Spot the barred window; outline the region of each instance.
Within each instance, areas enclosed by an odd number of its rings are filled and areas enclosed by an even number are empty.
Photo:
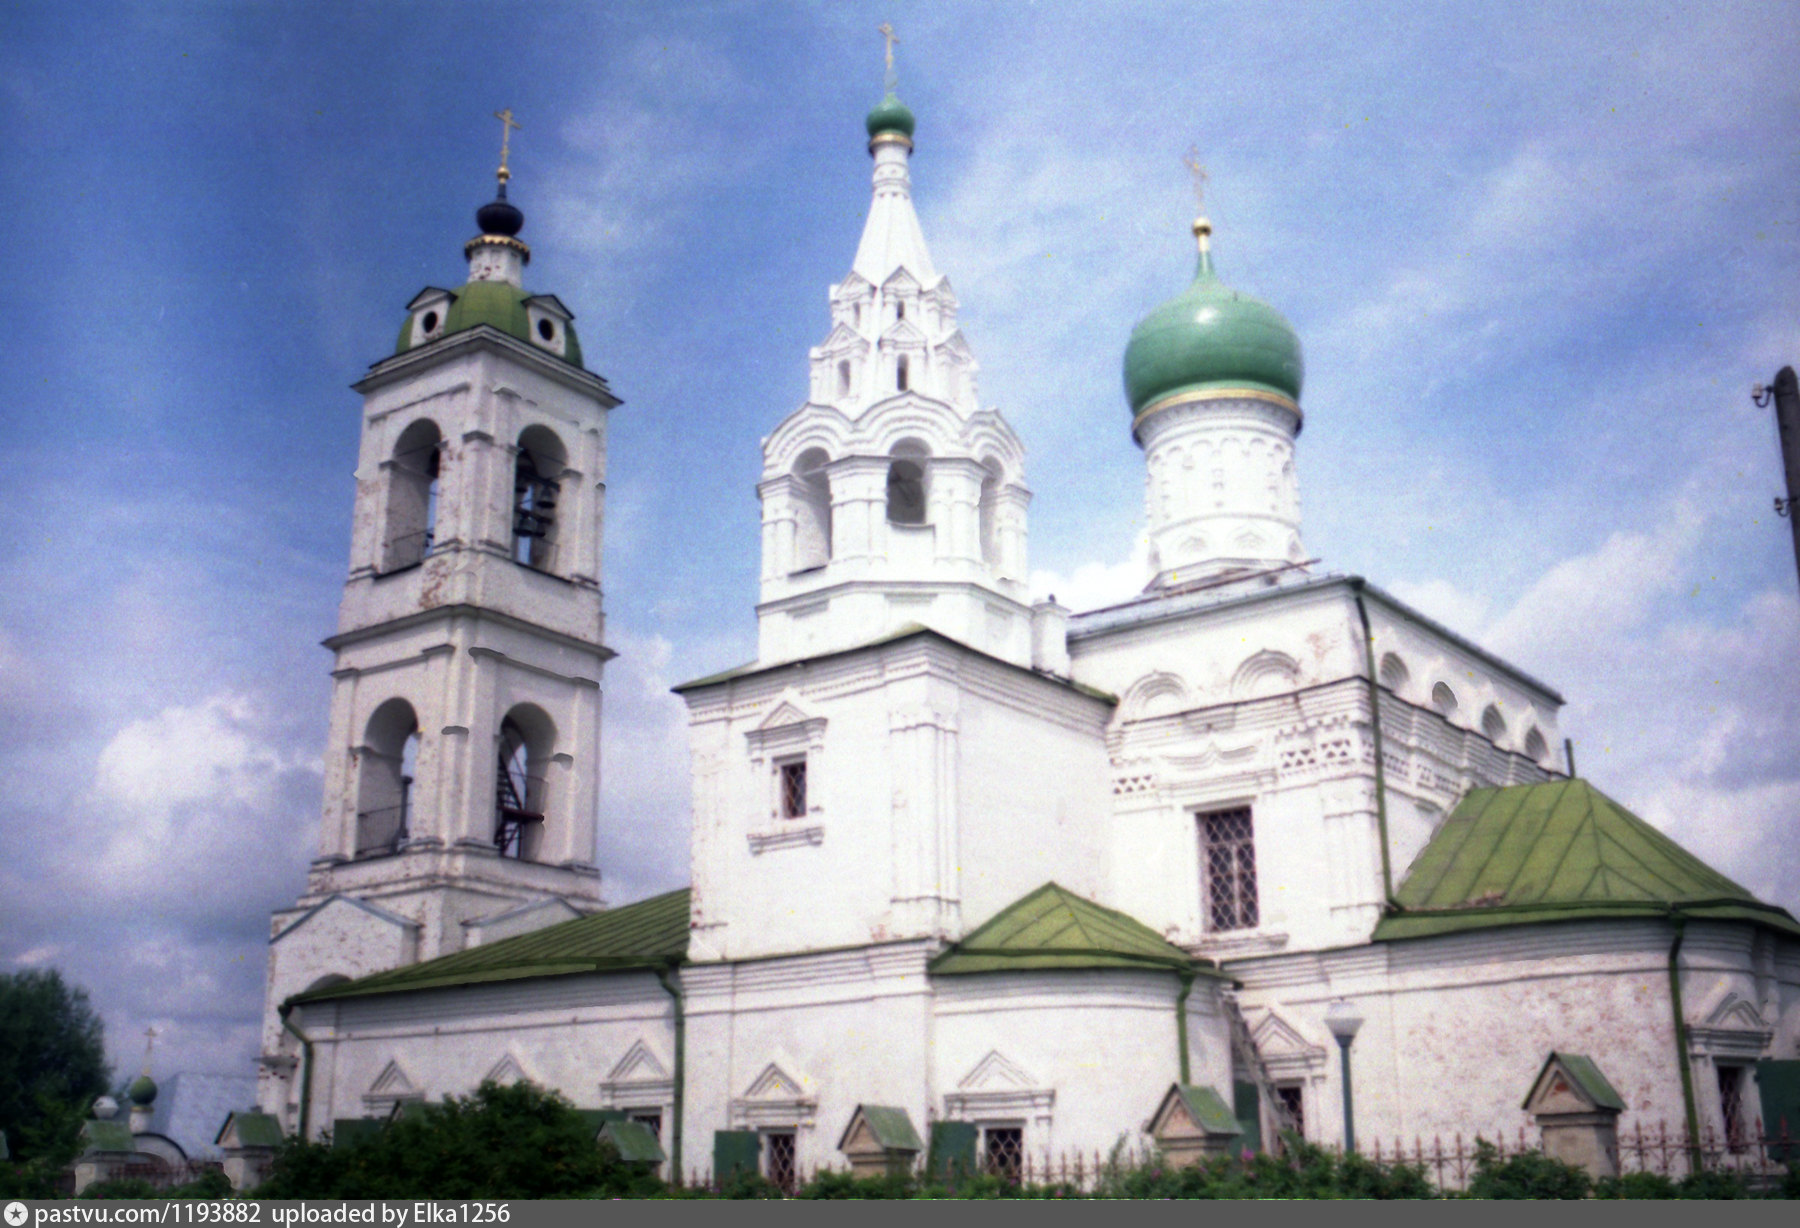
[[[765,1134],[765,1178],[785,1193],[792,1193],[797,1187],[796,1149],[795,1134],[790,1131],[770,1131]]]
[[[1275,1085],[1274,1090],[1282,1105],[1295,1133],[1303,1139],[1307,1136],[1304,1111],[1303,1088],[1300,1083],[1283,1083]]]
[[[1016,1182],[1021,1179],[1023,1164],[1023,1129],[1017,1126],[995,1126],[983,1128],[982,1171],[989,1175],[997,1176]]]
[[[807,765],[804,759],[779,764],[779,814],[784,819],[804,818],[807,813]]]
[[[1744,1147],[1747,1138],[1744,1108],[1744,1082],[1745,1068],[1740,1066],[1718,1065],[1716,1069],[1718,1078],[1723,1128],[1727,1146],[1734,1151]]]
[[[1210,930],[1221,931],[1254,928],[1259,924],[1259,915],[1252,819],[1250,807],[1198,815],[1201,861],[1206,913]]]

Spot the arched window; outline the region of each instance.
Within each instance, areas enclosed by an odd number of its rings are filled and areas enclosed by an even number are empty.
[[[400,435],[391,458],[384,465],[388,484],[385,532],[380,567],[384,573],[420,563],[432,548],[436,526],[442,439],[437,425],[423,418],[410,424]]]
[[[823,567],[830,560],[832,544],[832,510],[828,476],[825,469],[830,457],[822,450],[817,448],[805,451],[793,466],[795,480],[793,490],[795,521],[795,534],[793,568],[797,572]]]
[[[989,459],[983,462],[984,473],[980,490],[978,507],[979,541],[983,561],[991,568],[998,569],[1001,563],[1001,548],[999,526],[999,498],[1002,482],[1002,470],[996,461]]]
[[[906,316],[906,305],[904,300],[897,300],[895,305],[896,311],[896,320],[904,320]]]
[[[1396,694],[1400,693],[1410,679],[1410,672],[1399,655],[1389,652],[1381,658],[1379,669],[1379,677],[1381,684]]]
[[[850,390],[850,362],[846,359],[838,361],[837,368],[837,394],[840,398],[848,395]]]
[[[553,570],[557,537],[557,508],[560,497],[560,478],[566,464],[567,454],[558,436],[542,426],[532,426],[520,435],[517,451],[513,513],[513,558],[518,562],[540,570]]]
[[[894,447],[887,479],[887,518],[890,523],[906,525],[924,524],[926,519],[926,483],[924,463],[929,454],[923,445],[907,440]]]
[[[504,717],[499,730],[494,843],[501,856],[523,860],[536,860],[542,847],[547,806],[546,772],[554,745],[554,728],[547,715],[534,705],[518,705]]]
[[[1540,730],[1534,726],[1529,731],[1523,743],[1524,754],[1529,758],[1540,763],[1545,757],[1548,750],[1546,739]]]
[[[357,809],[355,854],[367,856],[394,852],[408,835],[411,825],[412,788],[418,751],[419,725],[414,709],[405,699],[395,698],[382,703],[370,717],[362,745],[357,748]]]
[[[1434,687],[1432,693],[1432,704],[1441,714],[1448,716],[1454,713],[1458,706],[1458,700],[1456,694],[1448,684],[1443,682],[1438,682]]]
[[[909,361],[907,356],[903,354],[896,359],[896,390],[903,392],[909,389]]]

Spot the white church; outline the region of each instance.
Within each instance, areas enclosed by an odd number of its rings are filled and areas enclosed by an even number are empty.
[[[524,287],[531,253],[505,189],[478,212],[466,283],[412,299],[394,352],[366,373],[351,560],[337,629],[322,833],[303,896],[273,917],[258,1098],[284,1132],[347,1137],[412,1102],[471,1092],[483,1079],[530,1080],[652,1136],[669,1173],[755,1167],[782,1184],[813,1168],[924,1161],[928,1150],[1008,1173],[1027,1155],[1267,1145],[1285,1128],[1326,1145],[1361,1139],[1547,1130],[1525,1105],[1553,1069],[1608,1129],[1663,1122],[1738,1138],[1779,1109],[1800,1051],[1800,927],[1568,772],[1554,690],[1358,577],[1322,571],[1303,546],[1295,446],[1304,421],[1300,339],[1277,311],[1220,280],[1202,218],[1195,280],[1132,329],[1123,359],[1131,433],[1144,456],[1152,574],[1135,600],[1079,614],[1027,595],[1028,452],[1003,415],[979,402],[978,367],[949,278],[933,262],[910,196],[914,117],[890,92],[867,118],[873,201],[810,363],[810,395],[763,440],[757,660],[676,688],[690,709],[691,888],[607,908],[595,852],[598,815],[605,645],[602,573],[607,413],[621,402],[584,361],[567,306]]]

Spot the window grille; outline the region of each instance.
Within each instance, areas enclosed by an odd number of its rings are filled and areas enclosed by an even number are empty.
[[[535,458],[528,452],[521,452],[516,466],[514,500],[514,560],[529,566],[542,568],[548,566],[550,554],[550,538],[555,522],[555,513],[561,487],[559,482],[542,474]]]
[[[1016,1182],[1021,1179],[1024,1155],[1022,1127],[1014,1126],[1001,1127],[988,1127],[983,1130],[983,1143],[982,1164],[984,1173]]]
[[[791,1132],[767,1132],[765,1138],[766,1179],[784,1192],[792,1193],[797,1186],[795,1135]]]
[[[1259,923],[1259,913],[1251,810],[1247,807],[1199,815],[1202,871],[1206,897],[1206,909],[1210,930],[1221,931],[1255,928]]]
[[[807,813],[807,765],[804,759],[779,765],[780,816],[785,819],[804,818]]]
[[[1720,1065],[1716,1067],[1719,1085],[1723,1128],[1726,1144],[1732,1150],[1741,1149],[1746,1141],[1743,1088],[1744,1082],[1744,1067]]]

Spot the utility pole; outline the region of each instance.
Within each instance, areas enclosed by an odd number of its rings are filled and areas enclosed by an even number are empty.
[[[1792,366],[1785,366],[1776,374],[1772,388],[1758,384],[1753,390],[1753,399],[1759,407],[1765,407],[1773,400],[1785,470],[1786,498],[1776,497],[1774,503],[1776,513],[1789,520],[1793,536],[1797,571],[1800,572],[1800,383]]]

